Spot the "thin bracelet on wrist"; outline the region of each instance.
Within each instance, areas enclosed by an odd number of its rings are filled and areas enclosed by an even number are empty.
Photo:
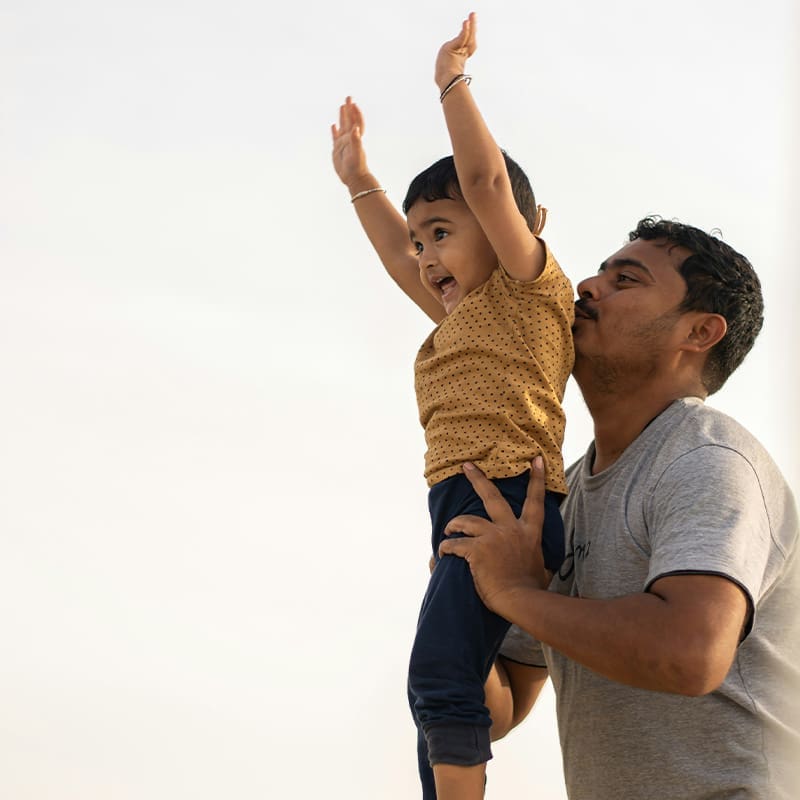
[[[467,74],[459,74],[454,77],[446,86],[442,91],[440,95],[440,102],[442,102],[448,93],[459,83],[463,82],[467,85],[471,84],[472,76]]]
[[[381,187],[375,187],[358,192],[350,198],[352,203],[361,198],[376,192],[381,192],[386,193],[386,189]]]

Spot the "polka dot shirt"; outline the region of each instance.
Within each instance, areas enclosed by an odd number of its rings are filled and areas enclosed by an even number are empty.
[[[566,494],[562,449],[565,421],[561,403],[574,358],[571,330],[574,318],[574,294],[571,284],[548,249],[544,271],[535,281],[514,281],[500,265],[485,283],[466,296],[448,317],[437,326],[420,348],[415,365],[415,384],[420,417],[426,436],[425,476],[429,487],[459,472],[464,461],[474,462],[491,478],[512,477],[526,471],[535,455],[544,455],[548,490]]]

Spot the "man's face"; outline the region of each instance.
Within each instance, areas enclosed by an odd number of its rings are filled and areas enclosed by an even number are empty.
[[[686,284],[678,269],[690,252],[684,248],[670,245],[661,240],[647,241],[638,239],[628,244],[604,262],[596,275],[581,282],[577,288],[579,299],[576,305],[576,318],[573,330],[576,356],[574,375],[584,390],[622,391],[667,370],[682,338],[685,334],[680,323],[682,315],[676,311],[686,294]]]

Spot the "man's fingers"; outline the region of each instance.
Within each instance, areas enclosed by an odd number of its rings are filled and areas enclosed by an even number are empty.
[[[452,538],[448,539],[444,539],[440,544],[438,553],[440,557],[447,555],[454,555],[468,560],[468,556],[475,545],[475,540],[468,538]]]
[[[470,537],[476,537],[481,535],[486,532],[487,528],[491,528],[489,521],[481,517],[470,515],[461,515],[451,519],[445,527],[444,532],[445,536],[449,536],[455,533],[462,533]]]
[[[544,465],[542,456],[538,456],[533,460],[525,499],[521,513],[520,520],[527,529],[541,530],[544,513],[545,483]]]
[[[485,508],[491,520],[498,523],[510,523],[516,520],[513,510],[495,485],[484,474],[478,467],[470,463],[464,463],[464,473],[483,502]]]

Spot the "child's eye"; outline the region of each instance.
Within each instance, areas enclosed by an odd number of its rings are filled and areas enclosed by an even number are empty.
[[[420,242],[413,242],[413,245],[417,254],[418,254],[422,253],[423,247],[422,243]]]
[[[443,229],[439,228],[434,230],[434,241],[438,241],[442,239],[449,234]]]

